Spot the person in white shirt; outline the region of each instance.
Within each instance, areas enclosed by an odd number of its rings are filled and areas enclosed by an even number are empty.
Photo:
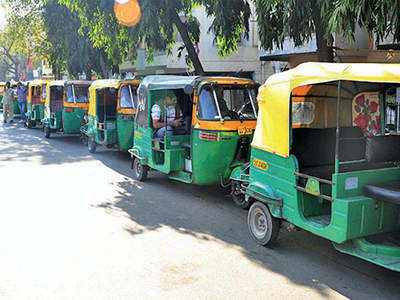
[[[182,125],[182,119],[176,119],[177,114],[176,103],[176,98],[171,98],[169,95],[166,99],[166,107],[163,107],[157,104],[153,105],[151,112],[153,127],[156,131],[156,137],[163,138],[166,134],[169,136],[173,135],[173,127],[177,127]]]

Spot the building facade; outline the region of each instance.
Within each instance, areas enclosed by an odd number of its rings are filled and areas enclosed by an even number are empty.
[[[200,41],[198,45],[198,54],[203,67],[204,71],[211,74],[222,75],[243,76],[251,78],[259,82],[263,82],[263,63],[259,60],[258,43],[258,30],[255,18],[250,19],[250,28],[249,39],[242,41],[237,53],[231,55],[223,58],[218,55],[218,47],[214,41],[214,35],[208,32],[212,19],[207,16],[204,8],[200,7],[194,10],[194,14],[200,23],[200,30],[201,34]],[[123,63],[120,67],[120,72],[131,72],[138,75],[159,74],[187,74],[191,72],[185,61],[186,52],[182,52],[182,57],[178,58],[178,47],[183,44],[178,32],[177,37],[178,42],[172,51],[173,55],[169,56],[164,52],[159,52],[155,53],[153,62],[148,64],[145,60],[145,51],[143,46],[138,51],[138,56],[135,64],[128,62]]]

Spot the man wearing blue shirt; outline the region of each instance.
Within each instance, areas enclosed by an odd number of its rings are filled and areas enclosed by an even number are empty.
[[[17,93],[18,103],[21,113],[21,118],[20,122],[23,123],[25,123],[26,119],[26,100],[27,102],[26,95],[26,87],[21,84],[21,82],[18,82],[17,87]]]

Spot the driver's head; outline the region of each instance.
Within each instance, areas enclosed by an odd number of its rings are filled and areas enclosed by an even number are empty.
[[[168,106],[173,106],[177,104],[177,100],[176,96],[172,97],[168,96],[166,98],[166,102]]]

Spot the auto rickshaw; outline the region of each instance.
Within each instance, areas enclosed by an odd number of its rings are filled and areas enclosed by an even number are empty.
[[[271,76],[260,89],[258,100],[260,109],[257,126],[251,148],[251,163],[249,168],[242,167],[234,170],[231,178],[241,182],[241,188],[246,200],[252,204],[248,213],[247,223],[251,235],[260,245],[271,245],[277,238],[282,220],[332,241],[334,246],[338,250],[395,271],[400,271],[400,135],[391,133],[386,113],[389,100],[399,103],[400,87],[400,65],[388,64],[349,64],[305,63],[291,70]]]
[[[98,80],[94,81],[90,88],[90,99],[88,119],[88,123],[82,127],[82,134],[88,138],[88,150],[93,154],[96,150],[97,145],[102,145],[108,148],[112,148],[116,147],[120,150],[127,151],[133,146],[134,122],[134,118],[136,113],[137,101],[137,91],[140,81],[136,79],[121,80],[116,79]]]
[[[13,104],[14,114],[16,115],[20,115],[21,113],[20,109],[19,108],[18,102],[17,89],[17,84],[16,82],[12,82],[11,85],[10,85],[13,90]]]
[[[46,88],[46,81],[39,80],[35,80],[28,83],[27,94],[27,103],[26,124],[27,128],[34,128],[37,124],[41,124],[44,117],[44,103],[42,99],[43,92]]]
[[[249,147],[251,138],[256,125],[257,107],[255,101],[257,86],[252,80],[226,77],[195,77],[161,75],[157,76],[148,76],[143,79],[138,91],[138,110],[135,122],[135,128],[134,147],[129,151],[132,157],[132,167],[137,180],[144,181],[150,168],[169,175],[170,179],[186,183],[201,185],[209,185],[219,183],[227,186],[232,169],[237,166],[242,165],[249,161]],[[162,112],[159,121],[169,123],[167,110],[174,111],[175,119],[181,120],[181,125],[173,128],[165,127],[165,133],[163,137],[157,137],[157,133],[152,116],[156,105]]]
[[[84,117],[87,112],[89,104],[89,97],[88,93],[91,82],[89,81],[51,81],[46,86],[45,116],[43,120],[44,132],[46,138],[50,138],[51,133],[68,134],[81,134],[80,129],[84,122]]]
[[[2,102],[3,98],[3,94],[4,88],[6,83],[4,82],[0,82],[0,109],[4,108],[3,107],[3,103]]]

